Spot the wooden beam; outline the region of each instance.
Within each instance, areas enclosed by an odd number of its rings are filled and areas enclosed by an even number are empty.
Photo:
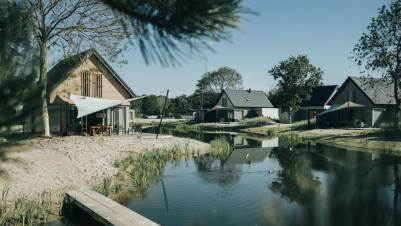
[[[142,216],[114,201],[109,198],[102,195],[88,188],[82,188],[82,189],[70,191],[66,193],[67,200],[91,216],[94,220],[99,222],[107,226],[157,226],[160,225]]]

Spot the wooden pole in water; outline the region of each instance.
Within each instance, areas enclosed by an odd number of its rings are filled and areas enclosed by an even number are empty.
[[[162,122],[165,112],[165,109],[168,98],[169,90],[168,88],[165,98],[165,100],[162,112],[160,119],[160,120],[157,132],[156,139],[158,139],[159,134],[161,130]]]

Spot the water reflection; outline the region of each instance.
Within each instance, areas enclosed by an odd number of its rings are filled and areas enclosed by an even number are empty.
[[[277,177],[270,184],[269,189],[292,202],[296,202],[303,206],[303,219],[297,222],[298,225],[396,225],[400,224],[399,199],[400,190],[399,181],[399,157],[342,150],[321,146],[311,148],[307,146],[294,149],[286,148],[279,148],[274,150],[271,156],[277,158],[282,169],[277,173]],[[320,179],[318,174],[322,175]]]
[[[208,155],[188,157],[167,165],[160,179],[151,186],[145,197],[133,197],[124,203],[128,207],[145,216],[163,225],[301,225],[310,226],[401,225],[400,215],[401,183],[399,168],[401,158],[397,156],[347,150],[324,146],[296,145],[277,138],[255,138],[240,134],[203,133],[190,136],[209,142],[214,139],[223,137],[231,142],[231,151],[229,155],[221,159]]]
[[[315,177],[312,171],[312,158],[310,158],[310,153],[297,150],[299,149],[285,148],[276,148],[271,153],[270,157],[277,158],[281,168],[277,173],[277,177],[270,183],[269,187],[273,192],[277,193],[291,201],[295,201],[299,204],[305,204],[315,198],[315,194],[319,191],[321,183],[317,177]]]

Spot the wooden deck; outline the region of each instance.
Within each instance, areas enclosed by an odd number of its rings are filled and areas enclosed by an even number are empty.
[[[87,188],[83,188],[81,189],[67,192],[67,198],[72,202],[79,208],[87,213],[95,220],[107,226],[153,226],[160,225],[140,215],[116,202],[94,191]]]

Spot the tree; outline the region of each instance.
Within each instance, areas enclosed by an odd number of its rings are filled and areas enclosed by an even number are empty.
[[[242,76],[235,70],[231,68],[227,67],[222,67],[214,71],[205,73],[202,77],[198,82],[197,87],[202,89],[207,92],[218,93],[219,93],[225,89],[241,89],[242,87]]]
[[[27,115],[33,111],[37,104],[38,94],[38,90],[35,86],[36,71],[36,55],[31,41],[32,31],[32,24],[29,15],[29,9],[24,1],[13,1],[5,0],[0,5],[0,97],[1,95],[0,104],[0,135],[10,132],[12,126],[22,121]]]
[[[41,99],[41,107],[43,127],[45,137],[50,135],[48,110],[47,105],[47,56],[50,48],[56,46],[63,50],[74,50],[78,53],[82,49],[97,47],[103,49],[113,60],[125,47],[124,37],[133,40],[137,40],[137,44],[146,62],[157,61],[163,65],[172,64],[176,65],[179,59],[183,60],[186,55],[185,47],[192,52],[200,51],[205,48],[210,48],[208,42],[221,40],[230,37],[227,28],[236,28],[240,20],[239,14],[245,11],[238,0],[189,1],[185,0],[174,0],[170,1],[160,0],[129,0],[125,1],[115,0],[52,0],[48,1],[42,0],[28,0],[31,7],[35,28],[35,36],[40,52],[39,84],[42,88]],[[114,9],[116,13],[112,13],[110,8]],[[131,35],[135,35],[135,39],[131,39]]]
[[[394,88],[394,96],[396,104],[395,108],[394,127],[399,128],[399,116],[401,100],[400,98],[401,60],[401,0],[396,0],[391,2],[389,6],[382,6],[378,11],[378,16],[372,19],[371,23],[367,28],[367,32],[363,33],[359,41],[355,46],[353,50],[354,55],[353,56],[358,65],[364,65],[364,69],[380,73],[381,79],[391,82]]]
[[[156,115],[160,113],[158,108],[157,105],[158,100],[157,96],[153,95],[151,95],[146,97],[141,100],[142,104],[142,113],[146,115]]]
[[[278,81],[276,94],[275,98],[279,100],[278,107],[289,113],[291,123],[293,114],[298,111],[302,101],[309,99],[312,92],[313,87],[317,86],[322,84],[322,79],[323,71],[319,68],[312,65],[306,55],[301,55],[297,56],[292,56],[288,59],[280,62],[268,72],[274,79]]]
[[[186,95],[182,95],[174,98],[170,99],[169,104],[167,110],[167,115],[171,116],[178,115],[184,115],[188,113],[190,111],[191,107],[190,102],[187,100],[189,99]]]
[[[267,93],[268,98],[274,107],[275,106],[279,106],[281,102],[278,90],[277,88],[274,88]]]
[[[227,67],[223,67],[211,72],[206,72],[196,84],[196,89],[193,94],[189,97],[193,105],[192,108],[197,109],[199,108],[206,109],[213,107],[217,100],[220,92],[225,89],[238,89],[242,88],[242,76],[238,72],[231,68]]]
[[[80,52],[81,50],[95,47],[112,58],[118,55],[125,47],[123,40],[130,34],[122,25],[123,17],[114,15],[111,10],[103,4],[94,0],[52,0],[48,1],[44,0],[28,0],[32,14],[34,29],[34,37],[39,49],[39,79],[38,83],[41,88],[41,114],[43,131],[43,135],[50,136],[49,117],[48,113],[47,100],[48,96],[47,91],[47,79],[48,53],[51,48],[57,47],[66,54],[74,52]]]

